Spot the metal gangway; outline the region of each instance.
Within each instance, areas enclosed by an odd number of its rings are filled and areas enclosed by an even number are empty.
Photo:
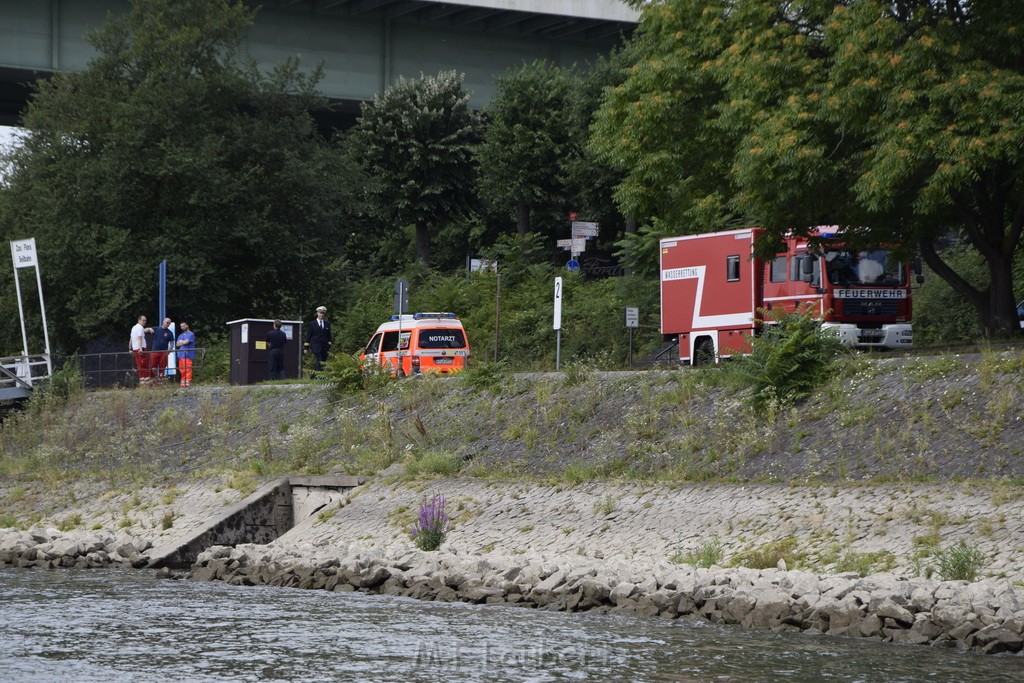
[[[24,400],[31,396],[34,386],[49,379],[52,369],[49,356],[45,353],[36,355],[26,355],[0,358],[0,402]]]

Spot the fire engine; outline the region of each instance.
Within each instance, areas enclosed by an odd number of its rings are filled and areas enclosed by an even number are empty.
[[[666,339],[679,340],[679,360],[698,365],[750,351],[750,337],[758,333],[763,323],[758,309],[809,310],[822,320],[822,329],[832,330],[844,344],[867,348],[909,348],[912,344],[910,272],[908,265],[895,260],[887,248],[860,250],[845,247],[834,229],[817,228],[811,233],[825,246],[813,251],[806,236],[789,235],[783,239],[774,258],[764,259],[755,256],[754,244],[763,229],[752,228],[661,239],[660,247],[661,330]]]

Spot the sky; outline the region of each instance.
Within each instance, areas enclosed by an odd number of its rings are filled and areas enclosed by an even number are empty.
[[[4,126],[0,126],[0,146],[7,147],[11,143],[15,136],[16,128]]]

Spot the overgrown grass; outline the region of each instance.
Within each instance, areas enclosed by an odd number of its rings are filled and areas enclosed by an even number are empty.
[[[503,387],[512,377],[506,365],[500,362],[486,361],[473,361],[468,368],[458,374],[459,380],[465,385],[478,392],[488,391],[493,394],[499,394]]]
[[[835,571],[841,573],[854,572],[862,576],[866,576],[872,573],[887,571],[896,566],[896,558],[890,551],[864,552],[847,551],[835,564]]]
[[[452,453],[430,450],[411,453],[405,462],[405,476],[412,478],[437,477],[450,477],[458,473],[463,463],[460,457]]]
[[[981,571],[988,563],[988,557],[975,546],[960,540],[959,544],[940,550],[935,556],[936,570],[939,577],[943,580],[955,580],[971,582],[977,579]]]
[[[724,554],[721,542],[717,537],[704,541],[696,551],[689,553],[678,552],[671,557],[670,561],[677,564],[686,564],[701,568],[709,568],[713,566],[718,566],[721,564]]]
[[[861,433],[892,469],[873,474],[912,482],[916,472],[927,472],[927,457],[908,454],[928,450],[937,417],[918,414],[952,409],[933,403],[902,411],[899,418],[918,431],[878,429],[868,401],[849,401],[851,386],[870,397],[880,389],[865,360],[829,360],[830,373],[820,379],[811,410],[783,406],[778,396],[794,397],[812,389],[758,391],[759,400],[747,403],[731,369],[642,372],[620,379],[598,378],[593,365],[569,365],[563,378],[513,376],[503,364],[476,362],[458,378],[386,381],[378,388],[336,396],[315,386],[252,393],[242,388],[181,396],[173,389],[53,392],[67,399],[40,399],[37,408],[9,417],[0,430],[0,476],[58,487],[77,478],[155,481],[165,476],[234,476],[245,490],[265,478],[286,473],[325,473],[331,471],[373,476],[401,462],[396,474],[407,478],[448,476],[513,477],[572,484],[611,479],[668,483],[761,480],[813,481],[833,476],[843,480],[856,475],[858,453],[837,442],[835,462],[822,464],[806,457],[807,479],[784,468],[803,457],[807,441],[823,428]],[[1001,447],[1001,428],[1012,418],[1013,395],[993,369],[987,417],[962,421],[962,430]],[[783,352],[764,351],[767,365],[777,369],[799,346],[783,345]],[[999,356],[986,361],[988,368],[1014,363]],[[798,321],[799,339],[809,342],[803,322]],[[923,363],[910,372],[930,376]],[[352,359],[337,363],[352,369]]]
[[[807,554],[798,550],[798,540],[794,537],[788,537],[770,541],[737,554],[731,560],[730,565],[758,569],[776,568],[781,561],[785,562],[787,568],[792,569],[801,565]]]

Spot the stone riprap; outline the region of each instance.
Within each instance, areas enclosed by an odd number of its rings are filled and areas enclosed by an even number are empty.
[[[989,579],[972,584],[901,578],[885,573],[862,578],[855,574],[821,575],[801,571],[701,568],[619,560],[560,564],[537,558],[499,556],[463,556],[442,552],[428,553],[413,549],[391,555],[358,548],[288,547],[276,541],[268,545],[215,546],[201,554],[190,575],[197,580],[220,580],[235,585],[267,585],[339,591],[361,591],[430,600],[478,603],[506,603],[550,610],[628,613],[669,618],[696,616],[715,622],[784,631],[803,631],[879,639],[899,643],[969,648],[988,653],[1020,653],[1024,644],[1024,590],[1004,580]]]
[[[93,532],[78,531],[66,532],[51,528],[22,531],[8,529],[0,530],[0,566],[11,566],[21,568],[102,568],[114,566],[143,567],[149,562],[145,553],[152,548],[152,543],[147,539],[103,531]]]
[[[552,557],[661,561],[698,553],[707,542],[720,543],[723,565],[765,544],[790,539],[802,565],[827,574],[844,571],[840,561],[851,553],[884,555],[889,564],[884,568],[901,578],[917,576],[935,569],[933,557],[926,556],[930,545],[945,549],[962,542],[977,548],[987,560],[979,576],[1005,579],[1024,585],[1024,498],[995,486],[893,485],[853,486],[790,486],[779,484],[692,484],[675,486],[639,483],[593,482],[571,486],[460,478],[407,483],[374,482],[355,490],[336,507],[328,508],[297,526],[281,539],[299,545],[350,544],[390,551],[409,545],[408,530],[424,497],[437,493],[445,495],[452,528],[443,549],[460,554],[517,553],[537,552]]]
[[[988,652],[1020,652],[1024,619],[1024,502],[1016,489],[997,485],[931,485],[809,486],[716,484],[668,486],[641,483],[595,482],[573,486],[465,478],[393,483],[380,479],[355,489],[310,516],[267,546],[216,547],[203,555],[192,571],[196,579],[383,592],[428,599],[520,603],[546,609],[624,611],[668,617],[694,615],[722,622],[789,630],[805,630],[970,648]],[[124,494],[126,500],[80,496],[64,514],[80,516],[83,525],[119,526],[131,504],[132,528],[113,531],[0,530],[0,565],[48,567],[141,566],[147,561],[146,551],[197,529],[241,497],[213,480],[176,484],[174,497],[157,487]],[[712,540],[721,546],[721,565],[732,565],[746,552],[785,539],[793,541],[790,571],[731,568],[696,569],[678,562]],[[925,541],[943,549],[966,541],[987,559],[977,583],[941,582],[921,577],[936,568],[933,557],[922,553]],[[453,526],[440,552],[424,553],[414,549],[407,534],[421,501],[435,492],[445,495]],[[862,578],[843,571],[842,557],[848,553],[888,553],[887,571]]]

